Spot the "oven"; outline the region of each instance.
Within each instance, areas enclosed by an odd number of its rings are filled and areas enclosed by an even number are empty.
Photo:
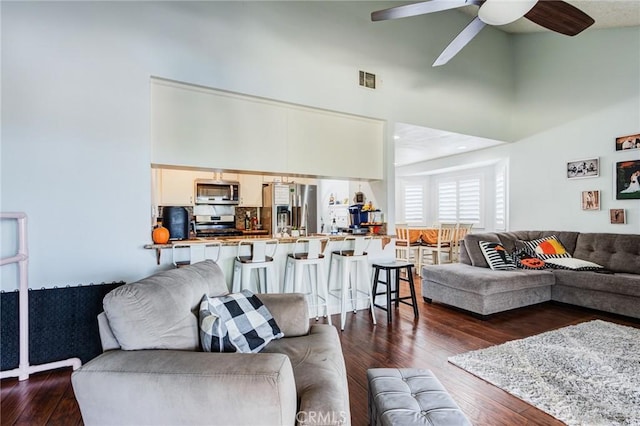
[[[196,237],[207,237],[236,236],[243,235],[242,231],[236,229],[235,205],[211,205],[203,204],[194,206],[194,211],[193,224]]]

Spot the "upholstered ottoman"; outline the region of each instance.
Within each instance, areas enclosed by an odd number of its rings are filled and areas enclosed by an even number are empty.
[[[472,425],[435,376],[429,370],[408,368],[401,369],[393,368],[374,368],[367,371],[369,391],[369,415],[370,425],[396,425],[400,426],[419,425],[445,425],[449,426]]]

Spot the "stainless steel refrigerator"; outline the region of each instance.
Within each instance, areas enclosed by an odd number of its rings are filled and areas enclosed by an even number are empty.
[[[261,224],[272,235],[283,233],[292,234],[291,230],[298,230],[301,236],[318,233],[318,193],[316,185],[309,185],[289,183],[273,183],[263,185],[263,207],[261,211]]]

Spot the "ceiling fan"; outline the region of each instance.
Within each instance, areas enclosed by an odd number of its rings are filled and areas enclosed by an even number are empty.
[[[461,50],[487,25],[505,25],[524,17],[541,26],[556,32],[571,36],[577,35],[595,22],[590,16],[565,1],[557,0],[431,0],[422,2],[394,7],[373,12],[371,16],[372,21],[378,21],[401,18],[431,13],[473,5],[479,6],[478,16],[460,32],[435,61],[433,67],[445,64]]]

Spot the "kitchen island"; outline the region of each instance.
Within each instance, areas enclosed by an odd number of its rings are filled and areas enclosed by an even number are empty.
[[[234,237],[206,238],[199,238],[191,240],[184,240],[162,244],[148,244],[143,247],[147,249],[152,249],[156,251],[156,259],[161,270],[174,268],[172,257],[173,253],[166,253],[167,249],[173,252],[173,244],[205,243],[218,241],[221,243],[220,254],[217,262],[223,271],[229,289],[231,290],[234,260],[237,254],[238,241],[250,239],[271,239],[271,236],[257,235],[245,235]],[[395,236],[385,235],[371,235],[373,238],[367,250],[369,263],[384,261],[389,261],[395,259],[395,247],[392,242]],[[294,244],[299,237],[277,238],[278,246],[273,259],[276,263],[277,279],[280,291],[282,291],[287,255],[293,251]],[[325,235],[321,234],[314,234],[309,237],[325,237],[329,239],[328,246],[325,251],[325,260],[323,266],[328,277],[331,251],[339,250],[344,239],[352,234]],[[176,256],[181,258],[188,257],[189,248],[176,248]],[[339,312],[339,307],[336,300],[329,309],[333,313]],[[161,251],[165,251],[166,256],[160,256]],[[360,310],[365,306],[358,306]],[[217,254],[214,250],[213,254]]]

